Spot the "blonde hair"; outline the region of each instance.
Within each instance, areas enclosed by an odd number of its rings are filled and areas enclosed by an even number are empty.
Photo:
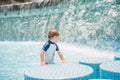
[[[59,36],[59,32],[56,30],[50,30],[48,33],[48,38],[50,39],[54,37],[55,36]]]

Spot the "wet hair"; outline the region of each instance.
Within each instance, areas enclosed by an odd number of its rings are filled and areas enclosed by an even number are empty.
[[[59,32],[56,30],[50,30],[48,33],[48,38],[50,39],[54,37],[55,36],[59,36]]]

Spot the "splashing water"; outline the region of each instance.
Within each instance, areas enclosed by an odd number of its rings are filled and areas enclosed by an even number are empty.
[[[119,27],[120,23],[120,5],[116,2],[120,2],[119,1],[111,0],[89,0],[91,1],[83,0],[70,0],[58,5],[45,8],[38,9],[17,11],[9,12],[5,13],[7,12],[0,13],[0,39],[2,41],[11,40],[20,41],[33,40],[31,41],[38,40],[43,40],[47,39],[47,34],[48,30],[52,29],[56,29],[60,31],[61,37],[60,41],[62,42],[75,43],[78,45],[83,45],[92,46],[92,47],[101,49],[106,50],[106,49],[112,51],[119,51],[120,47],[119,44],[120,46],[119,40],[120,42],[120,30],[119,32],[120,26]]]

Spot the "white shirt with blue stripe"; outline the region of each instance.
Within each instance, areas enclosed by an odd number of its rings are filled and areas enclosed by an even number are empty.
[[[44,45],[42,49],[45,51],[45,60],[46,64],[53,64],[54,60],[54,56],[56,51],[59,51],[59,49],[56,43],[49,40],[44,44]]]

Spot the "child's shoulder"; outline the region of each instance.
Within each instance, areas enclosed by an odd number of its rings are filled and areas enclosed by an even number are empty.
[[[46,45],[50,45],[50,43],[51,42],[47,41],[43,44]]]
[[[50,44],[48,40],[47,42],[44,43],[46,44],[44,44],[42,49],[45,51],[47,51],[47,50],[50,46]]]

